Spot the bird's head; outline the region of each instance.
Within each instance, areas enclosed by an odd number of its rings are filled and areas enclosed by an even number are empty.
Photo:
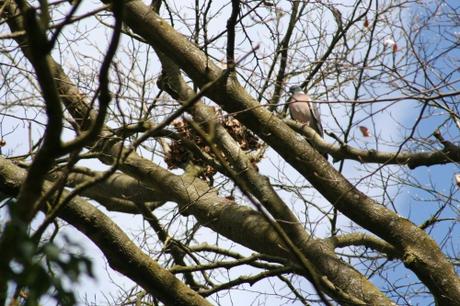
[[[302,92],[302,88],[300,86],[296,85],[295,86],[291,86],[289,89],[289,93],[293,94],[298,92]]]

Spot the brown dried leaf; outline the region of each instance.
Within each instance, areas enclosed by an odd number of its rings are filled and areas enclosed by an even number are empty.
[[[359,129],[362,134],[363,137],[370,137],[370,132],[368,128],[364,126],[359,126]]]
[[[366,29],[367,28],[369,27],[369,21],[366,15],[363,25]]]

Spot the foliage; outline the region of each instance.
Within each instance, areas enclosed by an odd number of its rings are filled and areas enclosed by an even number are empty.
[[[72,289],[72,285],[77,282],[82,274],[92,276],[92,270],[91,261],[85,256],[70,253],[64,254],[64,249],[57,246],[51,239],[43,243],[37,244],[37,240],[29,236],[29,230],[27,224],[24,224],[17,216],[15,212],[15,199],[8,199],[3,204],[10,208],[11,220],[5,228],[2,235],[7,235],[7,231],[14,231],[14,241],[7,246],[9,250],[13,255],[4,275],[5,280],[14,284],[13,288],[15,291],[14,300],[10,301],[10,305],[22,305],[31,306],[38,305],[41,298],[50,294],[55,299],[62,305],[70,306],[76,304],[76,300],[75,295]],[[66,240],[67,245],[72,243],[68,240]]]

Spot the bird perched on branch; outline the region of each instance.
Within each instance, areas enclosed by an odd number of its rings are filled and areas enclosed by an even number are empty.
[[[317,104],[311,102],[311,98],[302,90],[300,86],[293,86],[289,88],[291,96],[288,102],[289,111],[292,118],[297,121],[305,124],[316,131],[322,138],[324,135],[323,129],[320,118],[320,113]],[[327,158],[326,154],[323,155]]]

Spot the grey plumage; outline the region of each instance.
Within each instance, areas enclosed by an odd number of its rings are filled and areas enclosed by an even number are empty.
[[[321,123],[320,114],[317,104],[311,102],[311,98],[306,94],[303,91],[299,86],[292,86],[288,91],[292,94],[288,102],[288,106],[290,111],[291,117],[295,120],[306,124],[313,129],[323,138],[323,128]]]

